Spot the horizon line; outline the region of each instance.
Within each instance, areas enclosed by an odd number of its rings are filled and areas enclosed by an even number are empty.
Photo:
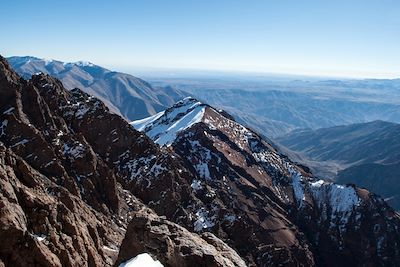
[[[339,72],[324,72],[320,73],[303,71],[294,72],[248,69],[217,68],[213,67],[208,68],[202,67],[196,67],[190,66],[186,67],[178,66],[154,66],[118,64],[112,63],[99,63],[99,64],[92,60],[68,60],[66,61],[52,58],[27,55],[11,55],[4,58],[19,57],[21,58],[28,57],[46,61],[56,61],[64,63],[71,63],[75,64],[81,62],[91,63],[100,67],[108,69],[111,71],[121,72],[135,76],[140,74],[131,73],[131,71],[135,71],[145,73],[150,76],[155,76],[157,72],[162,73],[165,75],[169,72],[178,72],[176,73],[170,73],[167,75],[176,75],[180,73],[193,72],[192,75],[202,75],[206,74],[212,77],[212,73],[239,74],[250,76],[256,76],[261,77],[272,76],[284,78],[297,77],[301,78],[322,79],[343,79],[348,80],[352,79],[359,80],[395,80],[400,79],[400,74],[384,74],[368,75],[362,72],[357,75],[339,74]],[[357,71],[350,71],[353,73],[357,73]]]

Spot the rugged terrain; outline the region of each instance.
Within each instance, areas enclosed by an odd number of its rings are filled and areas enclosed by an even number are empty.
[[[11,57],[7,59],[16,72],[26,79],[29,79],[32,75],[40,72],[48,74],[58,79],[62,82],[66,89],[70,90],[76,88],[80,88],[85,92],[102,100],[109,108],[113,112],[120,115],[129,121],[146,117],[154,114],[170,106],[187,94],[173,88],[167,86],[162,88],[158,87],[153,87],[143,80],[128,74],[112,71],[89,62],[79,62],[67,63],[55,60],[48,60],[28,56],[24,57]]]
[[[399,245],[399,215],[380,198],[366,190],[350,186],[341,186],[314,179],[306,167],[296,165],[279,153],[259,136],[236,122],[227,114],[190,98],[182,100],[163,112],[132,124],[144,133],[138,132],[121,117],[112,113],[102,102],[78,89],[67,91],[59,81],[45,74],[33,75],[30,80],[21,79],[10,67],[4,58],[0,58],[0,237],[0,265],[9,266],[116,266],[146,252],[166,266],[245,266],[361,266],[366,264],[392,266],[400,265]]]
[[[328,177],[341,183],[354,183],[382,195],[396,210],[400,209],[399,186],[400,173],[399,169],[400,163],[400,124],[381,121],[373,121],[373,122],[334,127],[315,130],[311,130],[297,131],[277,139],[283,145],[294,151],[303,155],[311,161],[321,164],[314,167],[316,174],[324,173],[324,166],[334,165],[335,166]],[[304,162],[304,159],[299,158],[299,160]]]
[[[338,185],[314,179],[307,167],[297,166],[284,156],[279,154],[273,147],[252,131],[235,122],[230,116],[192,98],[186,98],[167,110],[147,119],[133,122],[133,126],[144,132],[156,142],[173,150],[185,160],[187,168],[198,174],[200,180],[193,181],[192,185],[198,197],[205,202],[210,199],[209,205],[199,212],[204,216],[202,223],[196,230],[206,229],[226,235],[238,252],[258,264],[273,265],[277,261],[295,264],[331,266],[340,265],[362,265],[367,262],[373,265],[390,265],[398,261],[399,245],[399,233],[397,229],[399,215],[380,198],[363,189],[357,188],[351,185]],[[384,245],[388,249],[386,257],[381,253]],[[274,247],[269,243],[274,239]],[[251,251],[251,255],[246,255],[246,251]],[[249,240],[243,244],[243,239]]]
[[[134,257],[136,251],[129,251],[129,242],[121,247],[130,220],[144,212],[154,221],[159,217],[147,207],[153,206],[158,213],[178,221],[190,222],[190,212],[181,207],[189,202],[197,203],[190,190],[191,176],[170,153],[163,151],[149,139],[136,131],[120,117],[109,112],[103,103],[79,90],[66,91],[58,80],[43,74],[34,75],[30,81],[23,80],[10,67],[4,58],[0,58],[0,176],[1,180],[0,211],[0,264],[6,266],[113,266],[119,255]],[[192,239],[192,246],[208,243],[210,248],[224,255],[225,261],[214,266],[244,266],[243,262],[235,252],[216,238],[211,242],[187,231],[180,231],[183,239]],[[220,262],[219,254],[207,251],[185,249],[185,258],[182,262],[205,258],[210,262]],[[164,237],[169,235],[168,227],[180,227],[162,218],[157,223],[161,234],[165,231]],[[141,252],[146,252],[156,238],[150,242],[144,241]],[[168,242],[166,248],[172,251],[179,251],[178,245]],[[157,257],[166,256],[161,248],[158,256],[154,250],[151,255]],[[150,229],[143,225],[142,233],[151,235]],[[130,259],[119,256],[120,261]]]

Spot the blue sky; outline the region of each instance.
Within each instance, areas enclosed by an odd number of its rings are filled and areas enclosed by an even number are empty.
[[[1,37],[0,52],[4,56],[19,55],[30,55],[67,61],[86,60],[115,69],[168,68],[225,70],[359,77],[400,77],[400,0],[318,0],[263,0],[169,0],[117,1],[85,0],[54,1],[2,0],[0,23]]]

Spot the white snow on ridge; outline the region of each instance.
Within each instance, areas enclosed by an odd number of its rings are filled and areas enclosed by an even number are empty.
[[[54,62],[54,60],[52,59],[43,59],[45,63],[46,66]]]
[[[312,182],[303,180],[301,173],[296,170],[289,163],[285,163],[292,179],[292,183],[295,199],[301,208],[305,199],[305,191],[309,192],[320,209],[321,209],[325,215],[328,207],[331,211],[330,219],[332,220],[338,218],[341,223],[346,224],[355,207],[359,206],[360,200],[354,188],[350,186],[341,185],[327,182],[322,180]]]
[[[341,185],[325,182],[321,180],[310,183],[310,191],[314,198],[321,207],[324,204],[328,203],[332,209],[332,214],[339,213],[344,213],[351,212],[355,206],[358,206],[360,200],[354,188],[350,186]]]
[[[287,164],[287,167],[292,179],[292,183],[295,199],[296,197],[297,202],[301,208],[303,201],[305,201],[305,195],[302,186],[301,181],[302,183],[302,175],[291,166]]]
[[[12,111],[16,108],[13,107],[11,107],[2,113],[5,115],[8,115],[12,113]]]
[[[147,253],[142,253],[131,259],[127,261],[120,264],[119,267],[163,267],[163,266],[159,261],[155,260]]]
[[[139,131],[143,131],[146,127],[158,119],[163,115],[165,111],[162,111],[152,116],[142,119],[130,122],[130,125],[134,127],[135,129]]]
[[[166,127],[161,127],[165,129],[154,128],[147,133],[151,138],[157,137],[155,140],[155,142],[161,145],[167,145],[172,144],[176,137],[179,132],[184,130],[201,121],[204,114],[204,107],[197,107],[185,115],[170,126],[166,124]]]
[[[94,64],[90,62],[86,61],[79,61],[74,63],[79,66],[92,66],[90,67],[94,66]]]
[[[173,143],[176,137],[179,132],[189,128],[202,120],[206,107],[196,100],[189,97],[178,102],[171,108],[147,118],[140,120],[131,122],[131,125],[139,131],[143,131],[159,145],[169,145]]]

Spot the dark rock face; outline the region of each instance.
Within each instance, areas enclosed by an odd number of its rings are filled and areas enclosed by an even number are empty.
[[[6,266],[114,266],[129,220],[142,209],[148,209],[142,201],[155,208],[157,212],[185,225],[190,223],[191,210],[183,208],[199,202],[191,192],[189,181],[192,176],[170,152],[162,150],[143,134],[136,131],[120,117],[110,113],[103,103],[79,90],[66,91],[58,80],[43,74],[33,76],[31,80],[25,81],[13,72],[4,59],[0,58],[0,234],[0,264]],[[218,239],[215,246],[228,246]],[[222,257],[222,252],[211,257]],[[206,242],[200,237],[194,241]]]
[[[198,198],[206,205],[197,213],[200,223],[194,226],[195,231],[211,231],[224,238],[251,264],[262,266],[284,265],[357,266],[368,265],[377,266],[381,265],[394,266],[399,263],[400,235],[398,228],[400,216],[380,198],[362,189],[334,184],[314,179],[307,169],[292,163],[256,134],[210,107],[188,98],[158,116],[148,120],[145,125],[138,123],[133,123],[156,141],[170,146],[186,163],[186,168],[199,175],[191,184]],[[179,131],[172,131],[175,125],[181,126]],[[180,125],[185,121],[189,123],[184,126]],[[169,129],[164,134],[163,129]]]
[[[120,243],[123,237],[124,231],[109,217],[92,209],[79,198],[38,172],[0,142],[0,188],[1,192],[0,199],[0,234],[2,242],[0,242],[0,257],[6,266],[99,266],[110,265],[116,260],[117,250],[107,250],[108,246],[114,247]]]

